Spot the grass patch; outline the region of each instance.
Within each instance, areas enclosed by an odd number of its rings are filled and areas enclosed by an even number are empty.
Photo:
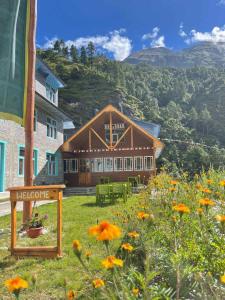
[[[5,234],[0,235],[0,291],[1,299],[10,299],[10,298],[4,286],[4,281],[10,277],[20,276],[30,282],[33,275],[37,276],[37,283],[35,287],[30,286],[27,292],[22,294],[20,299],[39,299],[43,300],[56,299],[65,299],[64,292],[64,281],[67,281],[68,288],[78,288],[81,282],[85,279],[85,275],[81,269],[76,257],[74,255],[72,249],[72,241],[75,239],[81,240],[83,248],[90,250],[95,254],[94,260],[90,259],[90,268],[93,270],[98,270],[100,266],[100,261],[104,253],[102,245],[87,234],[87,230],[91,225],[95,225],[97,221],[106,220],[118,223],[118,219],[115,218],[115,213],[124,209],[129,210],[138,201],[135,196],[129,199],[126,205],[121,201],[114,205],[99,207],[95,205],[95,197],[91,196],[79,196],[67,198],[63,202],[63,258],[58,260],[57,259],[51,260],[36,259],[26,258],[17,260],[9,255],[7,248],[10,244],[10,237],[7,232],[10,227],[10,216],[0,217],[0,229],[5,229]],[[56,228],[56,203],[42,206],[38,208],[40,214],[48,214],[49,216],[47,227],[49,231],[46,235],[35,240],[24,238],[18,238],[18,245],[33,245],[39,243],[39,245],[48,245],[54,243]],[[21,213],[18,213],[18,224],[21,224]],[[118,246],[115,241],[114,247]]]

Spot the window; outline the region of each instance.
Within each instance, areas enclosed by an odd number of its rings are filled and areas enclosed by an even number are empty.
[[[35,133],[37,130],[37,126],[38,114],[37,109],[35,109],[34,114],[34,129]]]
[[[49,117],[47,117],[47,135],[48,137],[56,139],[57,137],[57,124],[55,120]]]
[[[113,170],[113,158],[109,157],[107,158],[105,158],[104,161],[104,171],[107,172],[112,172]]]
[[[54,89],[52,88],[47,84],[46,85],[46,93],[47,99],[51,101],[51,102],[55,104],[56,100],[56,93]]]
[[[144,159],[144,169],[147,170],[152,170],[154,167],[153,161],[153,157],[151,156],[145,156]]]
[[[143,170],[143,157],[137,156],[139,157],[134,157],[134,170],[137,171]]]
[[[50,176],[57,176],[58,172],[58,168],[56,154],[48,153],[46,155],[47,167],[49,177]]]
[[[119,157],[121,158],[114,158],[114,170],[117,171],[122,171],[123,169],[123,158]]]
[[[71,159],[70,162],[69,169],[70,173],[77,173],[78,171],[78,160],[76,159]]]
[[[18,165],[18,175],[20,176],[24,176],[25,157],[25,150],[24,146],[19,146],[19,150]],[[38,172],[38,150],[36,149],[34,149],[33,154],[33,168],[34,176],[37,176]]]
[[[112,136],[112,141],[114,144],[118,142],[117,141],[119,140],[119,135],[117,133],[113,133]]]
[[[90,160],[88,159],[80,159],[80,172],[90,172]]]
[[[103,158],[96,158],[94,159],[93,168],[93,172],[103,172]]]
[[[124,160],[124,171],[132,171],[133,169],[133,158],[131,157],[125,157]]]
[[[69,162],[71,162],[67,159],[64,159],[64,173],[69,173]]]

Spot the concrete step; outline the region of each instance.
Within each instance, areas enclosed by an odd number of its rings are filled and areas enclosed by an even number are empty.
[[[65,189],[64,193],[66,196],[79,195],[95,195],[96,191],[96,188],[94,187],[70,187]]]

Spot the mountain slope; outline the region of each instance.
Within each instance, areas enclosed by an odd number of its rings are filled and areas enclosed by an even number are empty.
[[[225,67],[225,43],[218,43],[216,44],[212,43],[200,43],[188,48],[176,52],[166,48],[153,48],[145,49],[135,53],[131,54],[124,62],[132,64],[138,64],[143,63],[148,64],[155,67],[167,67],[180,68],[203,67],[213,67],[218,68]]]

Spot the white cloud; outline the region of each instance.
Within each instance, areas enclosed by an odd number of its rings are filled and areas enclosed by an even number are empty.
[[[128,57],[131,53],[132,49],[132,42],[128,37],[123,35],[126,31],[124,28],[120,28],[122,29],[112,31],[107,35],[101,36],[101,35],[85,37],[81,37],[74,40],[69,40],[65,41],[66,46],[71,47],[72,44],[78,48],[79,48],[83,46],[87,46],[90,41],[92,41],[97,49],[102,51],[106,50],[111,53],[112,53],[114,58],[117,60],[121,61]],[[50,40],[48,38],[43,46],[44,49],[50,48],[54,48],[53,47],[54,44],[57,39],[57,37],[55,37]]]
[[[225,5],[225,0],[219,0],[217,4],[218,5]]]
[[[191,30],[190,33],[183,36],[184,40],[187,44],[189,44],[197,42],[209,42],[216,43],[225,42],[225,25],[221,27],[216,26],[209,32],[200,32],[194,29]]]
[[[182,29],[184,28],[183,23],[181,23],[179,29],[179,34],[182,38],[187,37],[187,35],[185,31]]]
[[[148,33],[143,35],[142,38],[144,40],[153,39],[157,37],[160,30],[160,28],[158,27],[154,27],[152,31],[153,32]]]
[[[166,47],[165,42],[165,38],[162,34],[162,36],[159,36],[160,28],[158,27],[154,27],[152,31],[152,32],[144,34],[142,37],[142,40],[150,40],[150,45],[152,48],[165,47]],[[146,45],[143,45],[143,48],[146,48]]]

